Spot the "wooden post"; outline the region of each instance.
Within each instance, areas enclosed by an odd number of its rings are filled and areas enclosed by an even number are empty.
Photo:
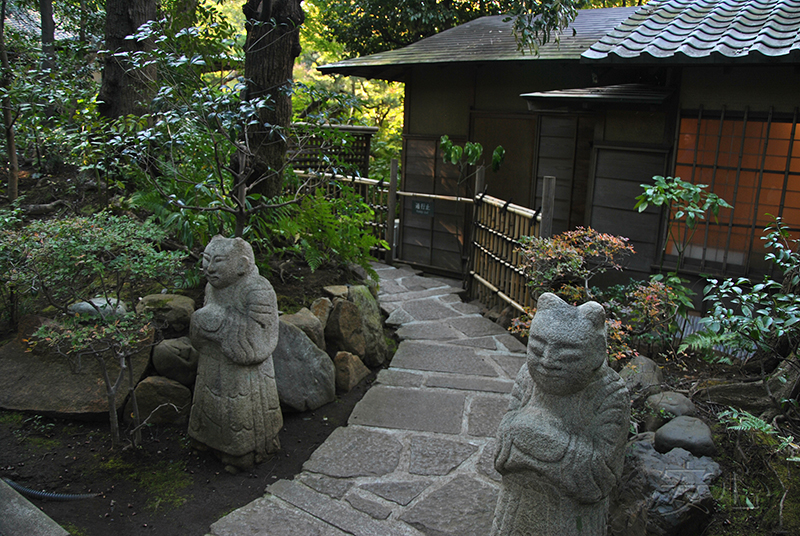
[[[542,209],[542,218],[540,228],[540,237],[544,238],[548,238],[552,236],[553,228],[554,204],[555,194],[555,187],[556,177],[552,176],[545,176],[543,184]]]
[[[398,163],[397,159],[392,159],[390,167],[390,179],[388,196],[387,201],[387,213],[386,220],[385,239],[389,246],[389,251],[387,252],[386,259],[387,264],[391,265],[395,257],[395,245],[394,241],[395,223],[395,218],[397,198],[398,168]]]

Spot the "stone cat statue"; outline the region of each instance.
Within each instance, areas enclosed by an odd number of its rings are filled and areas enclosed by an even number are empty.
[[[496,508],[492,536],[530,535],[545,536],[587,535],[598,536],[606,534],[609,494],[622,470],[624,449],[630,420],[630,401],[624,382],[607,364],[604,308],[593,301],[574,308],[553,294],[547,293],[540,297],[530,330],[526,363],[517,374],[509,409],[498,427],[495,465],[502,478],[502,487]]]

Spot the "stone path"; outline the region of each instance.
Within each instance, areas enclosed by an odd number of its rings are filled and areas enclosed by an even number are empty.
[[[375,383],[353,410],[347,426],[336,429],[303,466],[303,472],[292,481],[282,480],[267,487],[266,495],[220,519],[209,528],[212,536],[299,536],[358,535],[391,536],[395,535],[486,536],[490,529],[500,478],[493,468],[494,434],[507,405],[514,378],[525,359],[525,346],[494,323],[479,316],[477,308],[459,300],[460,282],[421,276],[414,270],[375,264],[380,278],[380,302],[401,341],[389,368],[380,372]]]

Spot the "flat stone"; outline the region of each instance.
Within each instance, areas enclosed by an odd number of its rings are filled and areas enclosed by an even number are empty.
[[[389,368],[382,370],[377,374],[376,382],[380,384],[389,385],[399,387],[421,387],[425,378],[424,374],[398,370]]]
[[[479,376],[498,377],[497,371],[471,348],[411,341],[402,341],[392,361],[392,366],[399,368],[428,371],[456,373]]]
[[[513,381],[470,376],[462,376],[438,374],[432,374],[425,383],[426,387],[446,388],[470,391],[476,391],[502,393],[511,393],[513,386]]]
[[[296,477],[296,479],[312,489],[336,499],[341,499],[354,485],[352,481],[339,478],[333,478],[323,475],[314,475],[304,472]]]
[[[439,288],[436,288],[424,290],[418,290],[395,294],[389,294],[380,296],[382,301],[393,302],[401,301],[403,302],[425,298],[444,296],[450,294],[457,294],[462,291],[456,288],[448,287],[443,287]]]
[[[495,487],[465,475],[460,475],[438,490],[432,493],[401,515],[400,519],[428,535],[445,536],[485,536],[490,533],[498,492]]]
[[[280,536],[347,536],[342,531],[294,508],[289,509],[279,506],[269,498],[259,498],[245,506],[236,510],[220,519],[210,527],[210,536],[264,536],[268,527],[281,527]]]
[[[30,353],[18,340],[13,340],[0,348],[0,408],[11,410],[33,412],[71,418],[80,417],[94,419],[107,419],[109,414],[108,401],[102,370],[96,359],[84,355],[79,369],[73,369],[71,361],[49,348]],[[151,339],[131,359],[134,380],[137,384],[143,377],[150,361]],[[106,359],[109,378],[116,378],[120,371],[117,359]],[[127,389],[121,387],[116,394],[116,410],[121,410],[128,394]]]
[[[460,316],[461,314],[446,305],[435,299],[425,299],[427,300],[405,301],[402,308],[415,320],[421,321],[438,320]]]
[[[348,426],[335,429],[325,442],[312,453],[311,457],[303,465],[303,470],[338,478],[348,478],[362,476],[380,476],[393,472],[399,463],[402,444],[391,435],[366,428]]]
[[[388,294],[395,294],[402,293],[407,291],[407,289],[401,285],[395,280],[391,279],[382,279],[380,283],[379,292],[379,297]]]
[[[15,535],[36,536],[69,536],[68,532],[61,527],[37,507],[13,489],[0,478],[0,534],[11,536]]]
[[[453,304],[453,308],[465,315],[480,314],[482,310],[482,308],[476,305],[469,303],[464,303]]]
[[[675,448],[682,448],[699,457],[704,456],[712,456],[716,454],[716,449],[710,428],[702,421],[694,417],[680,416],[670,421],[656,431],[654,444],[655,450],[661,453],[666,453]]]
[[[346,497],[346,501],[354,508],[369,515],[371,518],[382,520],[387,519],[392,512],[392,509],[375,501],[370,500],[356,494],[351,494]]]
[[[452,341],[448,344],[478,348],[489,350],[497,350],[497,344],[494,337],[490,337],[486,337],[474,338]]]
[[[443,341],[461,338],[463,335],[458,331],[440,322],[421,322],[403,325],[396,332],[397,337],[401,340],[434,340]]]
[[[478,446],[460,442],[425,436],[415,436],[411,439],[410,452],[409,473],[420,475],[446,475],[461,464],[478,450]]]
[[[506,333],[501,335],[496,336],[495,339],[501,344],[509,351],[515,353],[520,353],[525,354],[527,350],[526,345],[509,333]]]
[[[416,275],[402,279],[402,283],[408,290],[413,291],[420,289],[436,289],[445,287],[454,287],[447,282],[441,279]]]
[[[87,301],[77,302],[68,306],[68,310],[72,313],[78,315],[85,315],[93,317],[97,316],[101,313],[107,317],[123,316],[127,313],[127,309],[124,303],[114,298],[95,297]]]
[[[267,488],[267,492],[336,527],[348,533],[357,536],[371,536],[380,534],[385,536],[404,535],[409,534],[395,523],[388,522],[382,523],[374,519],[368,515],[330,497],[320,494],[301,484],[292,481],[280,480]]]
[[[496,362],[503,370],[510,379],[514,380],[520,369],[526,361],[526,356],[522,355],[518,356],[514,355],[492,355],[492,360]]]
[[[470,404],[468,420],[468,434],[472,436],[487,437],[495,437],[498,425],[508,409],[509,405],[509,398],[505,397],[476,397]]]
[[[401,303],[397,302],[390,302],[380,301],[380,306],[381,310],[384,314],[388,316],[393,312],[401,307]]]
[[[453,319],[447,321],[450,326],[470,337],[478,337],[492,335],[499,335],[508,334],[505,329],[491,321],[481,316],[467,316]]]
[[[407,312],[401,307],[399,306],[391,312],[388,317],[385,321],[385,324],[391,326],[399,326],[416,320]]]
[[[432,480],[426,480],[391,482],[381,482],[361,485],[360,487],[382,498],[396,503],[403,506],[407,505],[431,484]]]
[[[454,434],[460,433],[465,400],[465,395],[460,393],[393,387],[378,385],[372,387],[355,407],[348,421],[351,425],[359,425]]]

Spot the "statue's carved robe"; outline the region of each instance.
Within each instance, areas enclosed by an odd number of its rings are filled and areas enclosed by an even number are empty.
[[[275,293],[270,283],[254,271],[231,286],[221,289],[207,285],[204,307],[194,313],[191,320],[191,341],[200,354],[188,435],[196,440],[216,450],[235,457],[254,453],[257,461],[279,448],[277,435],[283,424],[274,374],[272,355],[277,343],[279,326]]]
[[[606,535],[607,498],[622,470],[623,454],[629,419],[628,393],[624,383],[606,364],[599,368],[591,382],[582,390],[570,395],[555,395],[542,392],[531,378],[526,364],[517,376],[508,413],[503,418],[498,429],[498,445],[495,463],[497,469],[503,476],[503,485],[496,509],[492,536],[530,535],[531,527],[536,527],[535,536]]]

